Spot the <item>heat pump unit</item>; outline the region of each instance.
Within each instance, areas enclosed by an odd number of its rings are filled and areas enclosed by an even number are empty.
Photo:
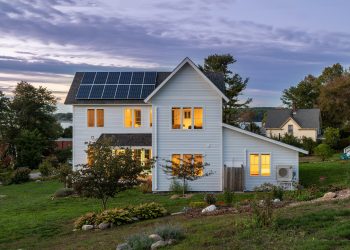
[[[288,181],[292,181],[293,175],[293,167],[291,166],[277,166],[277,181],[288,182]]]

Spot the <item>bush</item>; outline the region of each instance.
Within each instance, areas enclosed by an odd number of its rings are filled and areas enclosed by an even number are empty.
[[[325,160],[330,158],[333,154],[333,151],[329,145],[327,144],[321,143],[323,144],[318,145],[315,149],[315,154],[320,157],[322,161],[326,161]]]
[[[164,225],[157,228],[156,227],[155,233],[162,237],[165,240],[173,239],[178,240],[184,239],[185,237],[185,235],[183,230],[181,227],[168,224],[169,225]]]
[[[140,184],[140,191],[143,193],[152,193],[152,180],[153,179],[149,178],[147,180]]]
[[[150,219],[154,218],[161,217],[167,214],[167,210],[161,205],[153,202],[152,203],[148,203],[142,204],[138,206],[132,208],[132,210],[133,216],[138,217],[136,218],[144,220],[146,219]]]
[[[50,161],[46,159],[39,165],[39,170],[41,174],[43,177],[47,177],[51,175],[53,171],[53,167]]]
[[[72,187],[72,185],[71,174],[73,173],[72,168],[70,165],[65,163],[66,164],[60,164],[57,172],[59,180],[65,184],[65,187]]]
[[[30,180],[30,176],[29,175],[31,171],[29,168],[23,167],[19,167],[21,168],[14,169],[16,170],[12,173],[11,182],[17,184],[27,182]]]
[[[57,160],[60,163],[68,163],[66,162],[70,159],[72,159],[72,149],[70,148],[65,148],[67,149],[56,150],[55,153]]]
[[[266,194],[264,198],[261,203],[257,204],[259,203],[253,202],[252,205],[252,210],[254,217],[255,223],[257,227],[269,227],[273,222],[273,206],[271,198],[271,194]]]
[[[274,186],[273,184],[269,183],[264,183],[259,186],[254,187],[254,191],[259,192],[271,192],[273,190]]]
[[[231,206],[233,202],[234,192],[233,192],[229,190],[225,190],[224,193],[224,201],[226,205]]]
[[[133,222],[132,215],[130,211],[125,209],[117,208],[113,209],[106,210],[96,216],[96,219],[95,224],[97,225],[103,222],[108,223],[113,223],[114,225],[118,225],[127,224]]]
[[[302,148],[308,151],[310,155],[314,153],[314,149],[317,145],[317,142],[316,142],[311,138],[303,136],[302,141]]]
[[[335,148],[340,138],[340,133],[338,128],[327,127],[324,132],[324,138],[325,136],[324,143],[328,145],[332,148]]]
[[[128,238],[127,241],[128,245],[134,250],[147,250],[151,249],[151,245],[153,244],[153,240],[149,238],[146,234],[135,234]]]
[[[204,201],[209,205],[211,205],[215,204],[217,200],[215,195],[213,194],[206,194],[204,198]]]
[[[277,199],[276,198],[282,201],[283,199],[284,192],[283,188],[278,186],[274,186],[272,190],[272,193],[273,199]]]
[[[183,188],[185,189],[185,193],[187,193],[189,190],[188,184],[186,182],[184,187],[179,181],[173,180],[170,186],[170,191],[176,194],[182,195],[183,193]]]
[[[3,185],[7,185],[11,184],[12,177],[12,173],[11,171],[7,171],[7,172],[0,173],[0,181]]]
[[[74,190],[70,188],[63,188],[58,190],[54,193],[54,197],[66,197],[74,194]]]
[[[282,142],[293,146],[300,147],[302,146],[301,140],[294,136],[290,134],[288,134],[286,133],[281,139]]]
[[[191,208],[202,208],[206,206],[207,205],[206,202],[190,202],[189,205]]]
[[[81,229],[83,225],[95,225],[95,221],[96,221],[97,214],[93,212],[90,212],[78,218],[74,223],[74,228],[77,229]]]

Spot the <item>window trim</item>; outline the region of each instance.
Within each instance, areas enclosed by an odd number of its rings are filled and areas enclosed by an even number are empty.
[[[87,127],[90,128],[94,128],[96,125],[96,112],[94,108],[87,108],[86,113],[87,117],[86,115],[87,121]],[[93,112],[92,116],[89,116],[89,112],[93,111],[91,112]],[[88,118],[92,117],[92,122],[90,125],[90,119]]]
[[[180,151],[182,152],[171,153],[169,158],[172,163],[173,159],[173,155],[180,155],[180,159],[183,159],[183,156],[186,155],[192,155],[192,156],[194,160],[195,155],[201,155],[202,157],[202,163],[205,163],[206,162],[205,158],[206,160],[206,155],[202,152],[188,152]],[[205,168],[204,171],[203,171],[201,176],[203,176],[205,173]],[[170,175],[173,176],[173,174]],[[181,161],[180,162],[181,164]]]
[[[142,114],[142,107],[124,107],[122,112],[123,114],[123,128],[128,129],[134,129],[134,128],[138,129],[143,127],[142,119],[143,121]],[[125,111],[128,109],[132,110],[131,111],[131,126],[129,127],[125,126],[125,120],[126,116],[125,115]],[[140,126],[137,127],[135,126],[136,122],[135,112],[136,110],[140,110],[140,117],[141,121]]]
[[[95,110],[96,116],[96,127],[104,127],[105,123],[104,119],[105,115],[104,109],[100,108],[98,108]],[[100,124],[99,123],[99,112],[101,112],[102,116],[101,115],[102,119],[101,121],[103,122]]]
[[[270,152],[248,152],[248,163],[247,165],[249,169],[248,168],[249,173],[248,176],[250,177],[265,178],[272,177],[273,162],[272,157],[272,153]],[[251,175],[250,170],[250,155],[253,155],[251,154],[255,154],[259,155],[259,175]],[[261,172],[261,167],[262,163],[261,159],[261,155],[270,155],[270,175],[262,175]]]
[[[177,104],[170,106],[169,112],[170,116],[169,117],[169,130],[173,132],[198,132],[205,131],[206,129],[206,121],[205,117],[206,111],[206,106],[202,105],[175,105]],[[183,122],[183,108],[191,108],[191,110],[192,118],[191,116],[192,125],[191,129],[184,129],[182,128]],[[194,108],[202,108],[202,113],[203,111],[202,118],[202,129],[194,129]],[[179,108],[180,110],[180,128],[178,129],[173,128],[172,125],[172,109],[174,108]]]

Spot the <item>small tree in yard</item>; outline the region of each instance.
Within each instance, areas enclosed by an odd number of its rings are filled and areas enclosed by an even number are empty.
[[[340,132],[338,128],[327,127],[324,132],[324,136],[325,138],[324,143],[329,145],[331,148],[335,148],[340,138]]]
[[[204,173],[204,168],[210,164],[202,161],[202,157],[199,157],[195,155],[189,155],[184,159],[180,157],[175,157],[171,160],[165,160],[166,164],[162,166],[163,171],[171,177],[172,180],[177,179],[182,181],[182,189],[183,187],[182,193],[185,197],[186,181],[193,181],[204,177],[213,174],[212,170],[211,172]]]
[[[321,143],[323,144],[318,145],[315,149],[315,151],[314,149],[316,155],[320,157],[322,161],[324,161],[332,156],[333,152],[330,146],[327,144]]]
[[[101,200],[103,209],[107,209],[107,203],[108,199],[114,197],[118,193],[139,184],[141,178],[147,175],[146,171],[153,165],[153,159],[143,166],[140,160],[134,157],[131,149],[127,148],[124,153],[116,154],[114,152],[108,141],[103,141],[99,142],[90,143],[87,151],[89,160],[88,164],[79,165],[80,169],[74,173],[72,181],[75,188],[81,195],[88,197],[93,197]]]

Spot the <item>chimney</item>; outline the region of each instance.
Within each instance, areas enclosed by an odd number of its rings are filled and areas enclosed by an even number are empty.
[[[293,101],[292,106],[292,111],[293,115],[296,115],[297,109],[295,104]]]

